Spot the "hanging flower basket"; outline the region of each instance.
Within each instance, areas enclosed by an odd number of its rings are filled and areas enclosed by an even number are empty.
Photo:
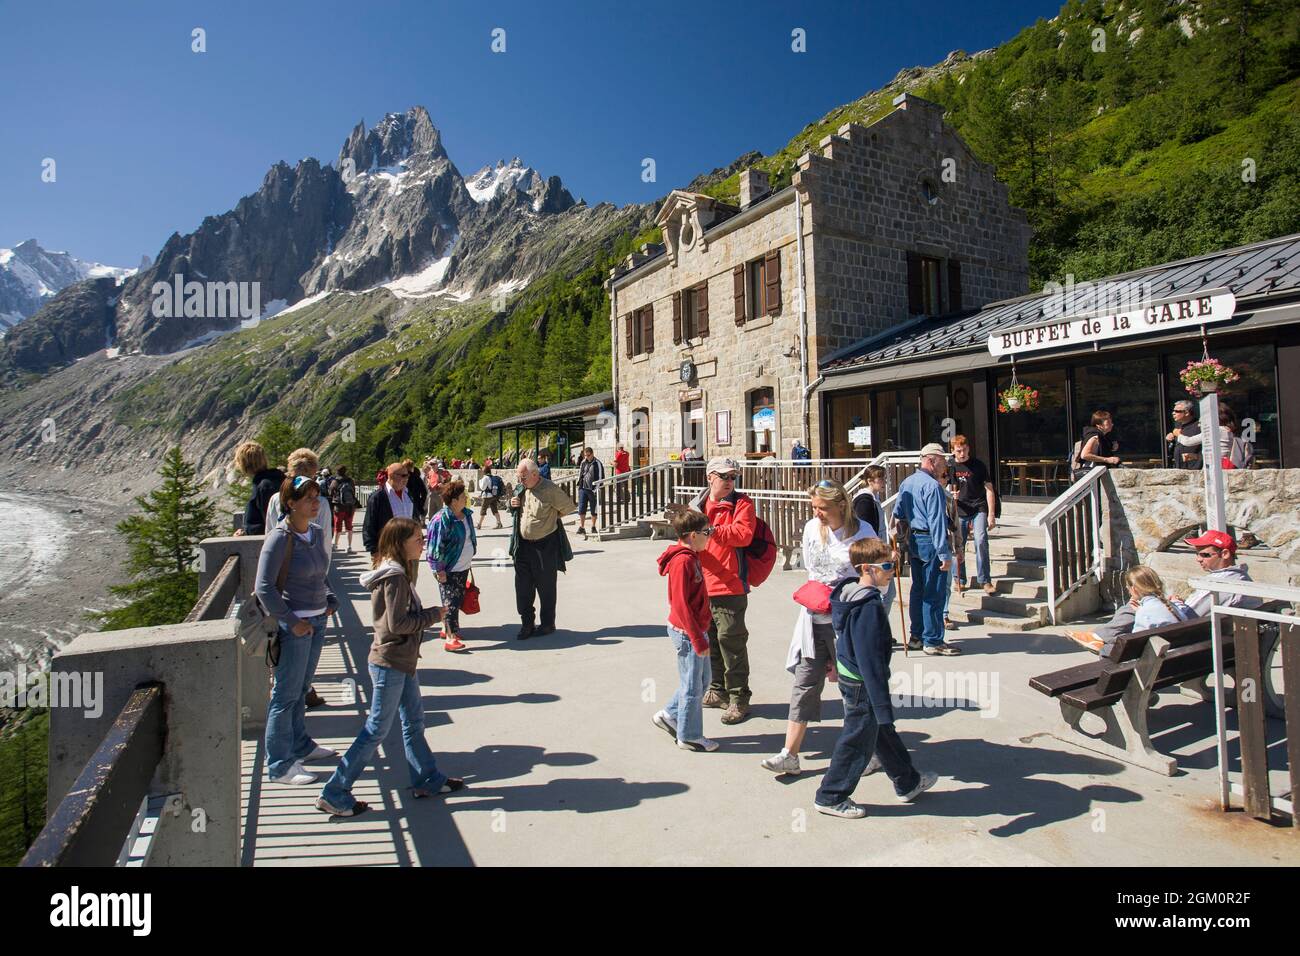
[[[1232,368],[1222,365],[1217,358],[1207,358],[1190,362],[1179,374],[1180,380],[1189,393],[1198,397],[1204,394],[1218,391],[1225,385],[1239,380],[1240,376]]]
[[[1027,386],[1014,382],[998,395],[998,411],[1002,413],[1026,411],[1034,411],[1038,409],[1040,401],[1038,391]]]

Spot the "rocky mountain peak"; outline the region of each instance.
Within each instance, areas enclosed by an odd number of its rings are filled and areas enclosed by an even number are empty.
[[[404,113],[390,113],[367,132],[363,120],[351,131],[339,154],[338,169],[343,172],[347,160],[352,160],[353,172],[360,173],[374,169],[391,168],[403,163],[410,165],[448,159],[439,134],[424,106],[416,106]]]

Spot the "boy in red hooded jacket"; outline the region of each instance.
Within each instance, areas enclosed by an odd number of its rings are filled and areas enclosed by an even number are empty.
[[[707,547],[712,530],[706,517],[699,511],[679,511],[669,518],[678,540],[658,558],[660,574],[668,579],[669,612],[667,629],[676,651],[680,685],[666,707],[654,714],[653,723],[675,739],[679,748],[697,752],[716,750],[719,744],[703,735],[703,697],[710,680],[710,651],[708,633],[712,618],[708,593],[698,554]]]

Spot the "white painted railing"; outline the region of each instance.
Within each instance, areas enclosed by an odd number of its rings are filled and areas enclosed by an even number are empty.
[[[1102,517],[1101,479],[1106,472],[1106,468],[1093,468],[1031,519],[1031,526],[1044,528],[1047,566],[1046,577],[1049,601],[1049,611],[1053,624],[1058,623],[1058,611],[1062,602],[1092,578],[1100,584],[1104,566],[1105,548],[1101,525]]]

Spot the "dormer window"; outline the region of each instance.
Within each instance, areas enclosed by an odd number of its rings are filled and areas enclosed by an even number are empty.
[[[937,185],[929,177],[922,180],[920,188],[922,198],[927,205],[933,206],[938,203],[940,196]]]
[[[683,250],[689,249],[694,242],[695,236],[693,225],[689,216],[682,219],[679,235],[679,247]]]

